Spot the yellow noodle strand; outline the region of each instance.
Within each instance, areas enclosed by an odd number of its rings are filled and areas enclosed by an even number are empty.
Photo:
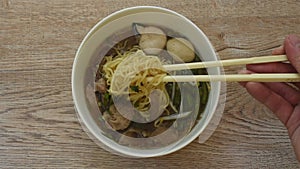
[[[163,101],[160,106],[165,109],[169,104],[169,98],[166,91],[165,84],[162,79],[166,74],[161,62],[156,56],[146,56],[144,52],[140,50],[139,51],[137,47],[133,49],[122,54],[119,52],[117,53],[118,57],[116,58],[108,57],[104,66],[103,65],[103,70],[109,86],[109,93],[116,95],[120,95],[129,94],[130,101],[135,105],[137,105],[137,109],[143,112],[148,111],[151,102],[149,97],[152,91],[156,89],[160,90],[164,93],[160,96]],[[139,91],[134,91],[129,87],[134,86]],[[148,77],[152,77],[149,81]]]

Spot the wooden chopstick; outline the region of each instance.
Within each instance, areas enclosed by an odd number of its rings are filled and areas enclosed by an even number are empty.
[[[205,82],[211,81],[209,82],[216,81],[234,81],[243,82],[247,81],[258,82],[300,82],[300,74],[294,73],[283,73],[275,74],[268,73],[270,74],[238,74],[216,75],[182,75],[168,76],[164,77],[163,82],[190,82],[201,81]],[[187,63],[180,64],[164,65],[164,68],[168,71],[178,70],[191,69],[204,68],[224,66],[228,66],[248,64],[266,63],[275,62],[283,62],[288,60],[286,55],[276,55],[272,56],[265,56],[248,58],[236,59],[217,61],[199,62]]]
[[[243,82],[247,81],[258,82],[300,82],[300,74],[294,73],[283,73],[279,74],[238,74],[218,75],[183,75],[165,76],[163,79],[164,82],[191,82],[200,81],[204,82],[223,81],[229,81],[234,82],[232,81]]]
[[[164,65],[164,69],[168,71],[179,70],[189,69],[206,68],[212,67],[229,66],[237,65],[250,64],[264,63],[273,62],[279,62],[288,61],[287,56],[285,55],[272,55],[274,56],[269,56],[253,57],[249,58],[233,59],[217,61],[200,62],[186,63],[180,64],[176,64]]]

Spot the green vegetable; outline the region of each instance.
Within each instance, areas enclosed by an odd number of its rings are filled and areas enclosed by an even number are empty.
[[[207,104],[209,96],[210,88],[210,86],[209,82],[200,82],[199,87],[200,102],[199,113],[197,119],[200,119],[201,117],[202,112],[203,112]]]
[[[139,86],[130,86],[131,90],[135,92],[139,92]]]
[[[105,94],[104,92],[103,98],[103,102],[102,106],[103,106],[105,110],[109,110],[110,105],[113,103],[111,96],[107,91]]]

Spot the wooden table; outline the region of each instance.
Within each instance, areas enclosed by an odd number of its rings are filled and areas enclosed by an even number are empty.
[[[90,28],[107,15],[122,8],[139,5],[154,5],[168,8],[176,11],[186,16],[199,26],[207,35],[213,44],[221,59],[240,58],[254,56],[268,55],[276,47],[281,45],[285,36],[292,33],[300,34],[300,0],[276,0],[258,1],[236,0],[193,0],[189,1],[177,0],[125,0],[121,1],[113,0],[51,0],[47,1],[39,0],[0,0],[0,128],[0,168],[171,168],[296,168],[300,167],[295,157],[286,129],[270,111],[251,97],[245,90],[236,83],[227,83],[227,101],[223,116],[218,128],[209,140],[203,144],[198,144],[197,140],[180,151],[163,157],[146,159],[132,159],[114,155],[100,148],[88,137],[79,124],[74,108],[71,92],[71,71],[75,53],[80,43]],[[236,73],[242,66],[225,68],[227,73]]]

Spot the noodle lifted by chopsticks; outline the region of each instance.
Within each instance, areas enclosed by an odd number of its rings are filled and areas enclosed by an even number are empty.
[[[151,92],[157,89],[161,91],[159,96],[160,104],[161,108],[166,108],[169,104],[169,100],[163,79],[167,75],[159,58],[155,56],[147,56],[142,50],[138,50],[135,52],[126,52],[121,56],[114,59],[111,56],[103,67],[103,69],[109,86],[109,92],[115,96],[129,94],[130,100],[136,108],[140,111],[147,111],[149,108],[151,100],[150,97]]]

